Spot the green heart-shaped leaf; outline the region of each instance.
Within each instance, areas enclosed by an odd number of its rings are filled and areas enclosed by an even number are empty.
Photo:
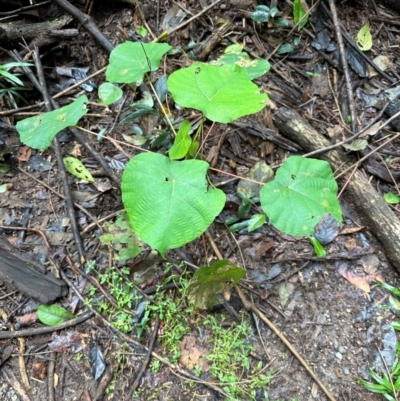
[[[62,130],[68,127],[76,125],[80,118],[87,113],[86,105],[88,102],[87,96],[81,96],[72,103],[59,109],[22,120],[17,123],[16,128],[20,135],[21,142],[35,149],[43,150],[49,147],[54,137]]]
[[[245,70],[238,66],[228,64],[220,66],[211,65],[200,63],[195,63],[191,66],[174,72],[169,78],[167,82],[168,88],[176,102],[183,107],[188,107],[200,110],[204,113],[206,117],[213,121],[223,123],[229,123],[243,116],[258,112],[266,106],[269,97],[260,90],[250,79]]]
[[[209,167],[208,163],[199,160],[171,161],[168,157],[155,153],[143,153],[131,159],[122,175],[122,199],[131,224],[136,234],[144,241],[160,252],[164,258],[166,250],[181,246],[191,241],[201,235],[213,221],[223,208],[225,201],[225,194],[219,189],[207,187],[206,173]]]
[[[341,208],[337,196],[338,188],[329,164],[323,160],[309,159],[299,156],[288,157],[283,166],[277,170],[275,179],[271,182],[265,184],[260,193],[262,207],[273,225],[280,230],[290,235],[297,236],[309,236],[313,234],[314,227],[322,218],[325,214],[330,213],[337,221],[342,222]]]
[[[168,52],[171,48],[168,44],[162,43],[149,43],[133,42],[127,41],[117,46],[110,54],[110,61],[106,71],[106,77],[108,81],[115,83],[132,83],[141,80],[146,72],[155,71],[159,68],[160,61],[163,55]]]

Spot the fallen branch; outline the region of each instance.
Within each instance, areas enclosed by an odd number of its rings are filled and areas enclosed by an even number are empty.
[[[57,31],[59,30],[71,22],[74,19],[68,15],[64,15],[59,18],[53,21],[49,21],[40,23],[29,24],[17,23],[0,23],[0,40],[4,43],[14,41],[19,39],[24,38],[25,40],[47,35],[51,34],[52,31]]]

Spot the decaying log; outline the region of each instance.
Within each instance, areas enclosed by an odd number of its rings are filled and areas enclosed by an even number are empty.
[[[70,15],[65,15],[53,21],[49,21],[40,23],[27,24],[19,23],[0,23],[0,40],[5,41],[2,43],[18,40],[22,38],[26,39],[38,38],[38,37],[50,34],[53,31],[59,30],[71,22],[73,19]]]
[[[51,274],[45,274],[40,272],[40,267],[35,268],[34,263],[20,253],[7,241],[0,237],[0,282],[3,282],[9,290],[15,289],[27,296],[36,300],[44,304],[50,303],[62,296],[66,295],[68,288],[64,281],[56,278]]]
[[[400,222],[383,198],[372,186],[368,181],[367,177],[357,170],[352,177],[346,189],[346,194],[351,197],[364,222],[371,230],[381,242],[386,252],[386,256],[395,267],[400,271]],[[330,142],[310,125],[295,111],[287,108],[280,108],[277,113],[273,116],[274,122],[281,133],[300,145],[306,152],[310,152],[330,146]],[[344,152],[340,150],[335,149],[321,154],[317,156],[329,162],[334,171],[339,173],[353,164]],[[353,169],[351,169],[339,179],[339,183],[344,185],[352,172]]]

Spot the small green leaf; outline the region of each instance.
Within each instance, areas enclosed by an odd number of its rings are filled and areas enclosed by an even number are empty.
[[[307,24],[308,20],[308,16],[306,16],[306,12],[302,4],[301,0],[294,0],[293,6],[294,22],[300,25],[298,25],[298,29],[299,31]]]
[[[288,20],[283,18],[278,18],[280,19],[276,20],[275,25],[277,27],[289,27],[289,25],[290,25]]]
[[[315,254],[316,252],[317,257],[324,258],[326,257],[326,252],[323,246],[318,240],[318,239],[313,236],[310,236],[309,238],[314,248]]]
[[[268,6],[264,5],[259,5],[255,8],[258,10],[260,10],[266,12],[270,12],[270,8]]]
[[[57,305],[52,305],[48,306],[44,305],[40,305],[37,310],[37,315],[40,321],[45,324],[49,326],[54,326],[75,318],[75,316],[71,313],[62,307]]]
[[[294,46],[292,44],[288,44],[288,43],[286,44],[282,44],[279,49],[278,48],[277,54],[283,54],[290,53],[294,51]]]
[[[386,387],[386,389],[390,391],[392,388],[390,381],[386,374],[383,375],[383,377],[380,376],[370,369],[369,368],[369,373],[374,380],[381,385],[385,387]]]
[[[222,298],[218,294],[228,290],[234,287],[246,273],[245,269],[239,267],[227,260],[219,260],[211,266],[202,267],[196,271],[188,288],[188,300],[197,307],[201,309],[206,309],[222,302]]]
[[[239,197],[241,197],[242,202],[241,203],[238,210],[238,217],[241,218],[245,217],[249,212],[252,206],[252,202],[250,199],[250,198],[254,198],[254,193],[248,193],[248,197],[243,196],[243,198],[241,193],[238,193]]]
[[[396,298],[391,295],[389,297],[389,302],[390,306],[398,312],[400,312],[400,301]]]
[[[268,22],[270,18],[270,13],[262,10],[257,10],[251,14],[251,18],[256,22],[262,22],[260,23]]]
[[[256,214],[252,216],[248,222],[248,232],[251,232],[262,226],[264,224],[266,220],[266,216],[263,214]]]
[[[173,145],[169,150],[169,157],[173,160],[180,159],[186,156],[188,152],[192,142],[191,138],[189,134],[191,129],[191,125],[189,121],[184,120],[181,125],[178,132]]]
[[[107,105],[111,104],[117,101],[121,98],[123,93],[121,89],[115,85],[107,82],[104,83],[99,86],[99,97],[101,101],[102,104]]]
[[[372,35],[370,29],[369,23],[366,23],[359,31],[357,35],[357,44],[361,51],[367,51],[371,49],[372,47]]]
[[[5,193],[7,190],[7,184],[4,184],[0,185],[0,194]]]
[[[127,135],[123,134],[123,137],[126,142],[136,146],[140,146],[147,142],[148,139],[145,137],[141,135]]]
[[[236,223],[236,221],[234,224],[230,225],[229,230],[231,232],[236,232],[242,229],[247,227],[248,229],[249,221],[250,220],[245,220],[247,221],[241,221]],[[237,222],[237,219],[236,220]]]
[[[138,106],[138,110],[135,111],[123,118],[119,123],[119,125],[121,125],[134,120],[140,117],[147,115],[158,115],[159,113],[151,107],[149,107],[145,105],[141,105],[140,108]]]
[[[154,105],[154,100],[151,93],[150,92],[145,90],[145,91],[142,92],[142,99],[139,100],[133,103],[133,104],[129,107],[138,109],[145,108],[152,108]]]
[[[88,182],[94,182],[94,180],[91,174],[88,170],[82,163],[81,161],[73,157],[64,157],[63,160],[65,166],[68,172],[77,177]]]
[[[192,66],[178,70],[171,74],[167,81],[168,87],[176,103],[184,107],[189,107],[202,111],[206,117],[213,121],[223,123],[229,123],[243,116],[255,113],[263,109],[266,105],[268,100],[268,95],[261,93],[260,89],[250,80],[247,73],[241,68],[235,65],[226,65],[218,66],[201,63],[194,63]]]
[[[143,37],[144,37],[148,34],[148,30],[145,27],[141,26],[138,29],[138,34]]]
[[[387,203],[392,204],[396,204],[400,202],[400,197],[398,195],[391,193],[385,193],[383,197]]]
[[[387,388],[384,386],[366,381],[362,379],[358,379],[358,380],[360,383],[367,391],[375,393],[384,394],[388,392]]]
[[[9,172],[10,170],[10,165],[8,164],[0,163],[0,173],[3,173],[4,174]]]
[[[87,96],[82,96],[72,103],[59,109],[19,121],[16,126],[17,131],[20,134],[21,142],[35,149],[43,150],[50,146],[53,139],[60,131],[68,127],[76,125],[80,118],[87,113],[86,105],[88,102]]]
[[[146,72],[155,71],[159,68],[160,61],[163,55],[168,52],[171,48],[168,44],[162,43],[149,43],[133,42],[127,41],[117,46],[110,54],[110,61],[106,71],[106,77],[108,81],[115,83],[132,83],[141,80]]]
[[[274,18],[279,12],[278,8],[276,7],[272,7],[270,10],[270,14],[271,18]]]
[[[357,139],[352,142],[343,144],[342,146],[348,150],[355,151],[357,151],[362,150],[366,148],[369,142],[363,139]]]
[[[200,160],[171,161],[168,157],[155,153],[142,153],[132,158],[125,170],[122,177],[122,200],[129,217],[130,222],[136,234],[144,241],[160,252],[164,258],[167,250],[181,246],[200,236],[214,220],[221,211],[225,203],[225,195],[221,190],[207,187],[206,173],[209,167],[208,163]]]
[[[400,330],[400,321],[394,321],[396,322],[392,322],[392,327],[396,330]]]
[[[196,155],[200,145],[198,141],[193,141],[191,144],[188,152],[189,156],[194,158]]]
[[[399,289],[384,282],[377,279],[374,280],[383,288],[389,291],[398,296],[400,296],[400,291]]]
[[[278,169],[274,180],[264,185],[260,194],[262,208],[276,228],[292,236],[309,236],[313,234],[314,227],[322,218],[325,214],[330,213],[337,221],[342,222],[341,208],[337,196],[338,187],[329,164],[323,160],[309,159],[299,156],[292,156],[287,159],[283,165]]]
[[[161,75],[156,82],[154,86],[155,88],[156,93],[161,103],[162,103],[166,100],[166,96],[168,92],[167,82],[167,78],[163,75]]]

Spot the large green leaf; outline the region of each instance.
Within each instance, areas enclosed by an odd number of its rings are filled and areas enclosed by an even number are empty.
[[[132,83],[141,80],[146,72],[155,71],[158,69],[162,56],[170,50],[172,47],[165,43],[150,43],[132,42],[128,41],[119,45],[111,52],[109,64],[106,71],[106,77],[108,81],[115,83]]]
[[[222,301],[221,293],[229,290],[237,284],[241,278],[245,276],[246,270],[237,266],[233,263],[227,260],[219,260],[211,266],[202,267],[195,272],[188,289],[188,297],[189,301],[199,308],[206,309],[221,303]]]
[[[309,159],[299,156],[294,156],[288,158],[282,166],[277,171],[274,181],[265,184],[261,191],[261,205],[273,225],[280,230],[290,235],[297,236],[308,236],[312,234],[315,226],[325,214],[329,213],[341,223],[342,219],[341,209],[337,196],[338,188],[329,164],[323,160]]]
[[[164,258],[166,250],[178,247],[193,240],[202,234],[213,221],[223,208],[225,201],[225,194],[220,190],[207,187],[206,174],[209,164],[199,160],[171,161],[168,157],[155,153],[143,153],[131,159],[122,175],[122,199],[131,224],[139,237],[161,253]]]
[[[176,102],[183,107],[188,107],[200,110],[204,113],[207,118],[213,121],[223,123],[229,123],[243,116],[258,112],[266,106],[268,99],[266,94],[261,93],[261,89],[252,83],[245,70],[238,66],[228,64],[220,66],[211,65],[200,63],[194,63],[192,66],[178,70],[171,74],[167,82],[168,88]]]
[[[62,130],[68,127],[76,125],[80,118],[87,113],[86,105],[88,102],[87,96],[81,96],[72,103],[59,109],[22,120],[17,123],[16,128],[20,136],[21,142],[35,149],[43,150],[49,147],[54,137]]]

